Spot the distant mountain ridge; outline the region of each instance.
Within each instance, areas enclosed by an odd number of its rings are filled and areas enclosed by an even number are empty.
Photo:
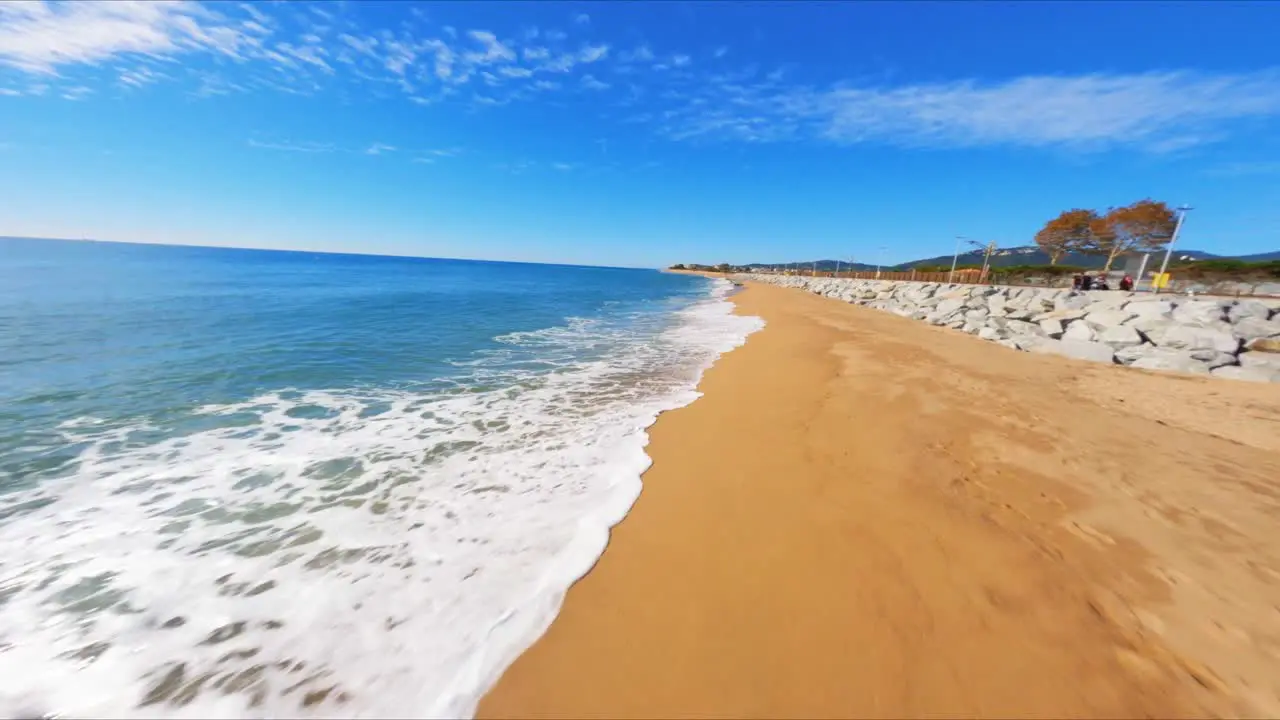
[[[991,267],[1002,267],[1028,265],[1050,265],[1050,258],[1035,245],[997,249],[991,259]],[[1192,249],[1184,250],[1175,249],[1172,260],[1205,260],[1212,259],[1256,262],[1280,260],[1280,250],[1241,256],[1223,256]],[[812,269],[816,266],[818,271],[834,271],[838,265],[843,270],[851,269],[849,262],[826,259],[822,260],[787,263],[751,263],[742,267],[760,268],[785,267],[796,269]],[[895,265],[879,266],[883,270],[896,271],[929,266],[951,267],[953,255],[945,255],[911,261]],[[1100,256],[1072,253],[1062,258],[1058,264],[1094,269],[1103,267],[1106,258]],[[957,259],[957,267],[979,265],[983,263],[983,253],[979,251],[960,253]],[[859,271],[875,270],[878,266],[854,262],[852,268]],[[1162,256],[1162,252],[1153,253],[1153,259]]]

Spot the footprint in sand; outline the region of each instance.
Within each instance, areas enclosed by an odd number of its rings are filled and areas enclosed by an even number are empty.
[[[1067,527],[1069,531],[1092,544],[1106,546],[1112,546],[1116,543],[1112,537],[1091,526],[1072,521]]]

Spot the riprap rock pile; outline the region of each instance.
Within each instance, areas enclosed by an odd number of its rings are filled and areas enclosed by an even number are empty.
[[[1157,370],[1170,370],[1244,380],[1280,382],[1280,300],[1202,298],[1113,291],[1080,291],[1047,288],[984,286],[753,274],[738,278],[791,287],[963,331],[1017,350],[1058,354],[1076,358]]]

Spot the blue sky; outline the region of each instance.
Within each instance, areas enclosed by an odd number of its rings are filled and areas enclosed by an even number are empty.
[[[686,261],[770,262],[825,257],[896,261],[951,252],[956,234],[1012,245],[1028,244],[1043,222],[1065,208],[1121,205],[1145,197],[1194,205],[1179,245],[1232,255],[1280,249],[1280,7],[1269,3],[863,3],[807,2],[627,3],[121,2],[0,4],[0,234],[640,266]]]

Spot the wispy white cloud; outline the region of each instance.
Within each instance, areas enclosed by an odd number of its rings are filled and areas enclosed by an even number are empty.
[[[1025,76],[996,81],[969,79],[897,85],[805,85],[799,66],[767,72],[750,65],[733,71],[729,61],[699,62],[677,48],[664,48],[660,55],[643,42],[625,51],[588,35],[590,23],[571,18],[572,43],[565,31],[527,27],[514,29],[510,38],[489,30],[430,26],[423,13],[387,28],[361,27],[338,5],[200,3],[181,0],[104,0],[86,3],[0,2],[0,64],[31,78],[32,85],[11,82],[0,94],[77,98],[97,89],[92,78],[132,90],[169,80],[187,83],[198,98],[246,92],[318,93],[348,79],[381,96],[395,91],[414,104],[506,105],[589,88],[611,107],[631,107],[624,122],[646,126],[672,140],[763,142],[876,143],[909,147],[1019,146],[1094,149],[1133,147],[1152,152],[1172,152],[1221,139],[1239,121],[1280,118],[1280,70],[1227,74],[1182,71],[1064,76]],[[314,146],[277,143],[271,149],[324,152]],[[715,59],[739,58],[721,45],[709,51]],[[73,72],[75,67],[100,67],[98,74]],[[204,56],[201,64],[183,62],[195,55]]]
[[[480,45],[482,49],[478,52],[468,52],[464,56],[468,62],[478,65],[486,65],[501,62],[510,62],[515,60],[516,56],[514,51],[509,46],[498,40],[492,32],[480,30],[473,30],[468,33],[469,37]]]
[[[0,88],[0,96],[20,96],[24,93],[15,89],[9,88]]]
[[[588,25],[592,22],[590,16],[585,13],[580,13],[574,16],[574,23],[578,25]]]
[[[396,151],[396,147],[391,145],[375,142],[368,147],[364,152],[364,154],[374,156],[380,155]]]
[[[580,62],[588,64],[597,62],[607,57],[609,53],[610,46],[606,44],[597,45],[584,47],[580,52],[579,56]]]
[[[277,142],[261,141],[250,139],[248,145],[254,148],[289,152],[310,153],[326,153],[333,152],[337,149],[332,144],[324,143],[303,142],[299,143],[285,141]]]
[[[552,168],[558,171],[566,172],[574,170],[577,166],[573,163],[557,162],[551,164]]]
[[[73,86],[62,91],[61,98],[69,100],[80,100],[86,98],[94,92],[91,88],[84,86]]]
[[[168,75],[156,71],[146,66],[137,66],[130,68],[126,68],[119,73],[118,80],[120,84],[135,88],[142,87],[157,82],[168,79]]]
[[[376,49],[380,41],[375,37],[358,37],[345,33],[339,34],[339,40],[345,45],[357,53],[369,57],[376,57]]]
[[[499,69],[499,72],[502,76],[510,78],[526,78],[533,75],[533,70],[527,68],[511,66],[507,66]]]
[[[641,45],[630,51],[625,51],[620,54],[619,58],[623,63],[640,62],[652,62],[656,57],[648,45]]]
[[[154,57],[168,57],[199,50],[239,58],[242,49],[254,44],[255,40],[217,14],[198,4],[175,2],[147,2],[131,1],[52,4],[47,2],[0,2],[0,63],[30,72],[53,75],[60,66],[96,62],[118,55],[127,54]]]
[[[522,49],[522,56],[525,61],[535,61],[548,59],[551,54],[549,48],[538,46],[528,47]]]
[[[724,84],[709,87],[698,105],[689,102],[670,110],[662,132],[673,139],[713,139],[761,142],[807,139],[847,144],[872,142],[913,147],[963,147],[1005,145],[1091,149],[1128,146],[1159,152],[1190,146],[1216,137],[1212,130],[1235,120],[1280,116],[1280,72],[1268,71],[1254,74],[1220,75],[1186,72],[1166,72],[1129,75],[1029,76],[997,83],[982,83],[972,80],[892,87],[863,87],[844,85],[824,90],[801,87],[786,88],[771,78],[756,84]]]

